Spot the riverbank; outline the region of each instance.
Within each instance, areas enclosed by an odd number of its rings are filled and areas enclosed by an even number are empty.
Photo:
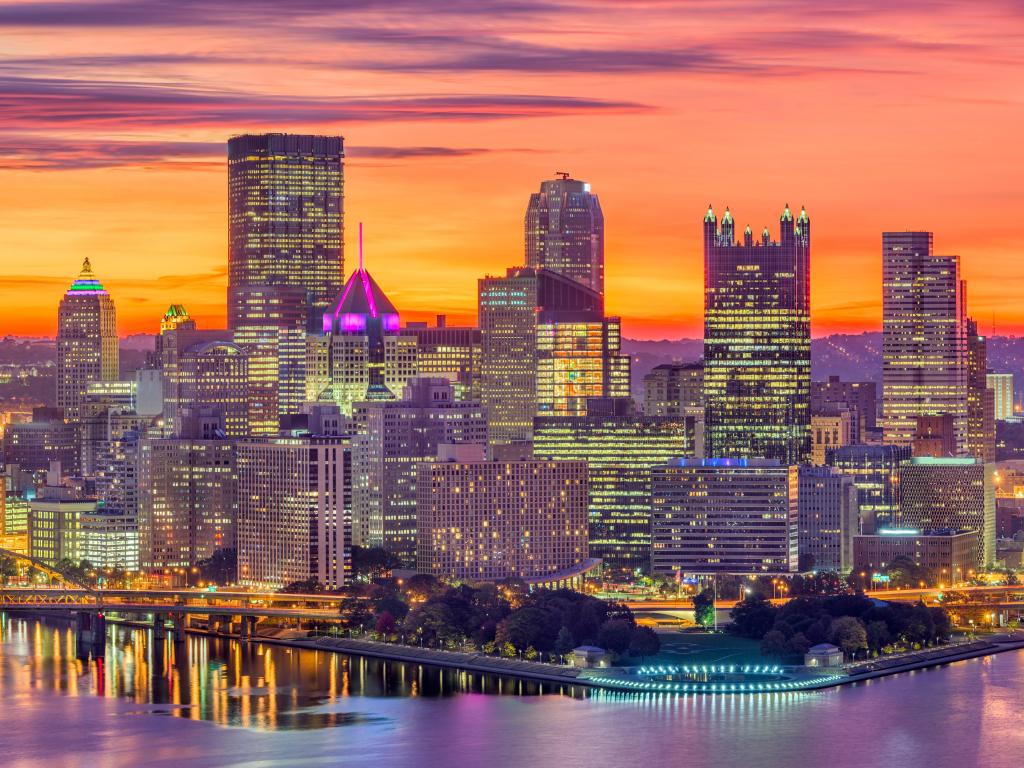
[[[385,643],[374,641],[332,637],[282,639],[257,637],[256,641],[307,648],[409,663],[423,664],[480,673],[519,677],[536,681],[576,685],[594,685],[578,677],[582,669],[538,662],[497,657],[475,653],[463,653]]]
[[[737,693],[821,690],[1009,651],[1024,650],[1024,632],[991,637],[966,644],[936,648],[890,659],[880,659],[845,668],[778,667],[771,679],[766,679],[762,667],[750,665],[706,665],[678,668],[675,677],[692,677],[678,684],[665,678],[666,674],[642,667],[615,667],[596,669],[583,669],[469,653],[463,653],[346,638],[254,638],[254,641],[411,663],[423,664],[480,673],[510,676],[536,681],[605,689],[640,692]]]
[[[510,677],[542,683],[629,692],[698,694],[751,693],[821,690],[1015,650],[1024,650],[1024,632],[991,636],[968,643],[941,647],[874,660],[842,668],[776,667],[766,676],[767,664],[676,664],[640,667],[616,667],[585,669],[471,653],[440,650],[351,638],[255,635],[249,641],[294,648],[330,651],[336,653],[492,675]],[[221,634],[198,628],[189,628],[187,632],[217,638],[242,640],[238,636]],[[123,622],[137,626],[146,626],[133,622]]]

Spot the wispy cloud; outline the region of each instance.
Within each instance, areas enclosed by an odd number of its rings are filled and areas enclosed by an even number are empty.
[[[339,124],[370,121],[451,120],[485,120],[542,116],[599,111],[633,112],[648,109],[640,103],[622,100],[535,94],[458,94],[396,95],[373,98],[315,99],[188,87],[172,83],[120,82],[63,78],[38,78],[0,75],[0,127],[9,130],[29,130],[42,126],[69,128],[85,127],[115,129],[169,126],[277,126]]]
[[[0,131],[0,169],[39,170],[76,170],[115,167],[180,167],[194,170],[203,167],[224,170],[225,142],[181,141],[99,141],[79,138],[71,139],[48,135],[4,134]],[[413,160],[435,158],[457,158],[490,154],[498,150],[479,147],[413,146],[381,146],[351,145],[346,147],[346,157],[357,159]],[[501,150],[520,152],[535,150]]]

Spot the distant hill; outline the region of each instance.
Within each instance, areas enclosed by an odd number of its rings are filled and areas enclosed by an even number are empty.
[[[882,377],[881,347],[882,335],[880,331],[857,334],[838,334],[811,340],[812,376],[813,380],[823,380],[833,374],[845,380],[859,380],[874,381],[881,385]],[[634,394],[640,394],[643,377],[657,365],[675,361],[690,362],[702,357],[702,339],[690,339],[647,341],[623,339],[623,350],[632,355]],[[1024,338],[1012,336],[995,336],[988,339],[988,368],[994,371],[1014,373],[1017,382],[1024,382]]]
[[[881,332],[867,332],[860,334],[839,334],[812,340],[811,350],[812,360],[812,378],[823,379],[830,375],[837,375],[844,379],[881,381]],[[644,376],[657,365],[676,361],[687,362],[699,360],[704,352],[702,339],[688,339],[653,341],[623,339],[623,349],[632,356],[634,381],[641,382]]]

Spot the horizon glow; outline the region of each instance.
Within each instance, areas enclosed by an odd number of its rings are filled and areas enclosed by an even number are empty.
[[[840,7],[797,0],[750,3],[702,0],[693,3],[533,0],[501,5],[396,1],[388,5],[300,3],[283,13],[244,13],[223,0],[197,0],[186,13],[155,2],[81,0],[70,14],[60,4],[0,2],[0,31],[6,42],[0,61],[0,201],[6,212],[0,287],[9,316],[3,333],[53,336],[57,303],[86,255],[116,304],[120,335],[155,331],[168,304],[183,304],[202,328],[224,327],[227,260],[226,140],[234,133],[272,131],[342,134],[346,140],[346,215],[377,225],[375,278],[407,319],[423,320],[444,312],[452,325],[475,321],[477,279],[524,263],[523,220],[529,195],[561,169],[592,185],[606,218],[606,306],[633,339],[701,337],[703,309],[702,217],[708,203],[740,212],[735,231],[772,226],[786,200],[812,216],[812,314],[814,336],[880,327],[882,230],[934,230],[937,253],[961,254],[970,311],[986,334],[1024,331],[1024,313],[1013,284],[1024,276],[1014,223],[1024,200],[1015,156],[1024,105],[1018,98],[1024,13],[1011,3],[894,4],[863,0]],[[349,248],[345,278],[356,271],[356,254]]]

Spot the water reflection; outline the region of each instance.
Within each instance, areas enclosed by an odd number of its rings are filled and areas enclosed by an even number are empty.
[[[322,706],[326,703],[350,697],[411,697],[442,698],[464,693],[522,696],[553,694],[581,698],[588,694],[580,687],[533,683],[516,679],[324,652],[191,635],[181,644],[169,639],[154,641],[150,630],[109,624],[105,653],[100,659],[76,659],[74,629],[71,623],[0,615],[0,689],[27,690],[45,687],[65,695],[117,698],[141,705],[133,714],[157,714],[264,730],[321,728],[373,721],[372,717]]]

